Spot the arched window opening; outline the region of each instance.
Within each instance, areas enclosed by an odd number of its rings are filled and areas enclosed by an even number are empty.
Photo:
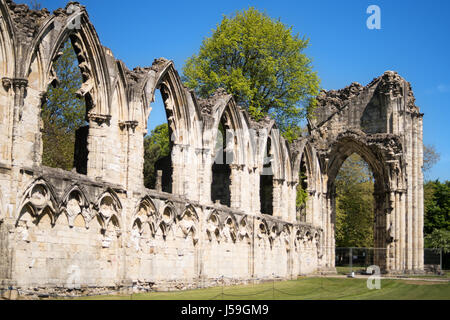
[[[62,45],[52,66],[53,80],[49,86],[46,96],[42,104],[41,108],[42,156],[42,164],[45,166],[63,169],[69,171],[75,171],[81,174],[87,174],[87,167],[88,153],[87,142],[89,127],[87,116],[88,108],[86,107],[92,105],[89,94],[86,94],[84,99],[81,95],[80,89],[83,83],[83,78],[78,66],[81,61],[78,61],[77,54],[69,39]]]
[[[272,161],[273,157],[271,137],[267,138],[267,143],[266,147],[262,173],[260,175],[260,201],[261,213],[271,215],[273,215],[273,174]]]
[[[343,163],[335,179],[334,185],[336,198],[335,203],[335,230],[336,252],[336,266],[347,265],[351,259],[353,267],[366,267],[374,263],[374,250],[369,248],[377,247],[374,244],[374,236],[376,232],[374,197],[374,181],[373,174],[368,164],[358,154],[351,154]],[[352,249],[352,257],[349,256],[350,252],[350,246]]]
[[[308,197],[308,188],[307,171],[305,159],[305,155],[303,155],[301,161],[300,165],[299,178],[299,182],[297,186],[296,203],[296,220],[299,222],[306,222],[306,208]]]
[[[162,85],[159,90],[160,94],[155,93],[155,100],[152,104],[152,111],[147,123],[147,134],[144,138],[144,184],[146,188],[154,189],[172,194],[172,161],[171,156],[172,146],[172,142],[170,138],[172,136],[172,132],[167,120],[166,104],[170,97]]]
[[[227,127],[223,118],[222,118],[219,124],[219,128],[216,140],[215,153],[216,156],[212,168],[211,199],[213,203],[218,203],[230,207],[231,203],[231,193],[230,189],[231,183],[231,169],[230,164],[232,163],[233,151],[227,149],[227,137],[226,133]]]

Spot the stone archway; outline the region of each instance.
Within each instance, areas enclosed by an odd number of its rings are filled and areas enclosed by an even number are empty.
[[[327,190],[327,205],[328,214],[331,218],[332,233],[330,235],[334,240],[336,224],[336,178],[341,167],[345,160],[353,154],[359,155],[368,165],[374,177],[374,242],[373,246],[374,250],[374,264],[379,266],[381,270],[386,271],[387,267],[387,247],[393,241],[388,236],[388,223],[387,214],[390,210],[389,203],[389,177],[385,169],[385,161],[382,153],[377,146],[368,144],[359,137],[349,133],[339,139],[329,151],[327,171],[328,175]]]
[[[423,272],[423,175],[422,171],[423,161],[423,116],[416,105],[410,84],[393,71],[387,71],[380,77],[375,79],[368,85],[364,87],[356,82],[341,90],[322,91],[318,98],[318,107],[315,118],[309,122],[311,141],[317,151],[324,188],[323,192],[326,197],[322,206],[325,210],[322,222],[325,233],[323,245],[325,252],[324,267],[334,269],[335,248],[334,235],[335,193],[334,180],[343,162],[353,153],[358,153],[369,165],[375,177],[375,247],[381,248],[375,261],[385,273],[410,273]]]

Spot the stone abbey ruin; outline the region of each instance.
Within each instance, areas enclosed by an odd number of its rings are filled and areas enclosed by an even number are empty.
[[[62,293],[75,286],[94,292],[133,285],[142,289],[170,289],[195,287],[199,283],[212,286],[223,278],[231,284],[275,277],[287,279],[298,275],[335,272],[335,177],[347,156],[357,152],[368,164],[374,174],[375,192],[374,248],[379,248],[374,261],[385,273],[414,273],[423,271],[423,161],[422,126],[423,116],[416,105],[410,84],[394,72],[389,70],[366,86],[355,83],[341,90],[322,91],[318,97],[319,106],[315,118],[308,121],[308,134],[289,144],[281,137],[273,120],[267,118],[257,122],[236,104],[232,96],[220,90],[208,99],[200,99],[184,87],[172,62],[164,59],[156,59],[151,67],[129,69],[102,45],[84,7],[75,2],[50,14],[47,10],[31,10],[25,5],[18,5],[9,0],[0,0],[0,182],[0,286]],[[86,100],[88,124],[77,137],[75,169],[71,172],[42,166],[42,122],[40,114],[48,87],[55,77],[52,65],[61,46],[68,38],[72,42],[84,81],[79,92]],[[143,182],[144,140],[155,94],[158,90],[162,95],[172,138],[170,162],[159,171],[155,190],[146,189]],[[222,164],[215,164],[215,147],[220,124],[227,130],[226,161]],[[303,182],[308,193],[305,220],[298,221],[296,205],[296,186]],[[307,175],[305,181],[299,181],[300,169]]]

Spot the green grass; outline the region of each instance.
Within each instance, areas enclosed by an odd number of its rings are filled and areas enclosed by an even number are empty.
[[[419,278],[434,279],[432,278],[439,279],[450,279],[450,271],[448,270],[443,270],[443,274],[441,275],[434,274],[414,275],[410,275],[406,274],[398,277],[407,278]],[[362,271],[367,269],[367,267],[355,266],[354,265],[351,269],[349,266],[337,266],[336,269],[338,275],[347,275],[351,273],[351,271],[354,271],[357,275],[359,271]]]
[[[158,292],[127,295],[119,295],[84,297],[79,299],[88,300],[121,300],[125,299],[142,300],[210,300],[214,299],[237,300],[270,300],[274,299],[289,300],[319,300],[323,299],[336,300],[369,300],[373,299],[388,300],[404,299],[409,300],[450,300],[450,284],[420,281],[390,280],[381,280],[381,290],[369,290],[366,284],[368,280],[362,279],[330,278],[299,278],[298,280],[259,284],[224,287],[218,287],[185,291],[169,292]]]

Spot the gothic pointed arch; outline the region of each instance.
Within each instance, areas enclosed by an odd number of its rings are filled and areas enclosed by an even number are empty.
[[[191,118],[193,115],[189,108],[189,104],[187,98],[187,92],[182,83],[177,71],[175,70],[173,62],[162,58],[155,60],[151,68],[138,68],[128,72],[128,94],[129,98],[134,104],[130,109],[130,114],[129,118],[137,121],[141,123],[143,128],[147,128],[147,121],[150,115],[151,109],[150,105],[154,101],[155,91],[160,89],[164,104],[172,142],[176,144],[187,144],[189,141],[189,130],[191,126]]]
[[[138,219],[139,218],[142,223],[146,223],[150,220],[157,220],[158,218],[158,212],[155,205],[153,200],[148,196],[145,196],[145,197],[138,201],[132,220]]]
[[[69,226],[73,228],[75,220],[76,220],[80,214],[82,216],[85,223],[86,228],[89,228],[90,221],[94,218],[94,214],[92,214],[90,203],[86,194],[85,190],[79,184],[75,184],[71,186],[64,192],[59,209],[59,215],[63,214],[66,216]]]
[[[22,215],[28,212],[32,217],[38,221],[42,215],[48,214],[51,218],[51,222],[54,223],[55,219],[58,214],[58,199],[54,190],[52,186],[43,178],[38,178],[31,183],[25,190],[22,195],[17,216],[17,222],[21,219]]]
[[[222,224],[220,220],[220,215],[216,210],[212,210],[208,215],[206,219],[206,233],[209,240],[210,241],[215,241],[220,242],[222,236],[221,232],[222,226]]]
[[[199,218],[197,213],[195,209],[192,205],[187,205],[181,214],[177,217],[177,225],[183,237],[186,238],[190,235],[195,244],[199,240],[198,228]]]
[[[122,205],[120,200],[115,191],[109,188],[107,188],[98,198],[95,204],[94,208],[95,208],[102,223],[102,227],[105,229],[107,228],[112,218],[115,217],[114,219],[120,227],[120,217],[122,210]]]
[[[80,95],[85,97],[89,113],[96,119],[103,121],[109,119],[111,112],[110,107],[112,96],[112,91],[107,63],[104,49],[100,42],[97,34],[83,6],[75,5],[71,11],[69,10],[70,4],[65,9],[61,9],[45,23],[41,27],[37,35],[33,40],[32,44],[24,62],[26,72],[25,77],[31,72],[32,64],[34,59],[38,58],[42,77],[36,89],[41,92],[45,92],[49,84],[53,81],[54,77],[52,66],[61,46],[67,39],[71,40],[73,46],[78,59],[80,69],[83,79],[83,84],[79,92]]]
[[[16,54],[15,50],[16,42],[13,22],[7,6],[4,1],[6,0],[0,0],[0,12],[3,19],[0,19],[0,73],[2,76],[3,86],[8,86],[8,80],[15,77],[16,69],[15,71]]]

